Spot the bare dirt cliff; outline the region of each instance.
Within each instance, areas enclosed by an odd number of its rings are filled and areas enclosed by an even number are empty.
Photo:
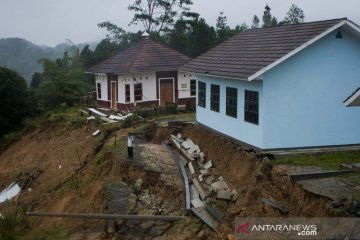
[[[18,182],[22,188],[21,194],[6,204],[0,204],[0,212],[10,212],[22,217],[25,211],[41,212],[131,214],[138,215],[168,215],[183,216],[187,215],[185,209],[184,186],[177,166],[169,153],[159,144],[173,133],[181,132],[199,145],[208,158],[212,160],[216,169],[224,178],[232,189],[236,189],[239,195],[236,201],[216,201],[215,205],[224,217],[226,223],[214,232],[194,216],[175,223],[161,222],[114,221],[30,217],[23,217],[23,222],[14,222],[17,239],[226,239],[233,234],[234,220],[236,216],[285,216],[281,212],[260,202],[262,198],[267,198],[289,209],[287,216],[331,216],[335,214],[328,209],[329,200],[305,191],[299,185],[290,183],[284,169],[280,166],[264,169],[264,157],[222,137],[218,136],[198,125],[186,125],[179,127],[159,127],[155,124],[141,123],[125,130],[118,125],[100,125],[95,122],[86,123],[86,119],[82,119],[76,126],[65,121],[41,121],[38,126],[24,134],[21,138],[0,154],[0,183],[3,188],[14,182]],[[135,160],[128,160],[126,153],[126,138],[128,131],[135,132]],[[95,137],[91,135],[97,129],[101,129],[101,134]]]

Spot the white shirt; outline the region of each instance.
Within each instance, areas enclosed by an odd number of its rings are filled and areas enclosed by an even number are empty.
[[[133,136],[128,136],[128,147],[133,147],[133,142],[134,140]]]

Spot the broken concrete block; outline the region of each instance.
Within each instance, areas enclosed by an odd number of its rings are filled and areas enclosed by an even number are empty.
[[[187,148],[187,152],[190,154],[195,153],[198,153],[196,152],[200,150],[198,145],[194,145],[194,146],[188,149]]]
[[[212,192],[216,192],[215,188],[214,188],[211,186],[207,186],[208,189],[210,193]]]
[[[187,150],[195,146],[195,145],[192,140],[188,138],[189,139],[185,139],[187,140],[185,141],[180,145],[186,150]]]
[[[217,181],[224,181],[224,179],[221,175],[220,177],[218,177]]]
[[[178,137],[174,135],[171,135],[169,136],[177,142],[181,144],[183,141],[184,143],[184,140],[180,138],[178,138]]]
[[[195,170],[191,162],[188,163],[188,167],[189,169],[191,174],[195,174]]]
[[[195,187],[198,192],[199,193],[202,200],[205,200],[206,196],[205,192],[196,178],[193,178],[192,180]]]
[[[181,147],[179,143],[175,140],[171,138],[171,142],[179,149],[181,149]]]
[[[204,176],[200,175],[199,174],[198,179],[200,183],[203,182],[203,177]]]
[[[225,181],[218,181],[211,184],[211,186],[217,190],[215,191],[224,190],[228,188],[228,186]]]
[[[186,159],[186,160],[190,161],[194,161],[195,159],[191,156],[183,149],[181,149],[182,156],[183,155]]]
[[[191,200],[191,203],[194,208],[199,208],[204,207],[204,203],[198,198]]]
[[[235,201],[236,201],[239,196],[239,194],[234,188],[231,192],[232,196],[232,200]]]
[[[199,154],[195,153],[192,153],[189,155],[195,159],[198,159],[199,158]]]
[[[209,171],[207,170],[200,170],[201,175],[205,176],[209,174]]]
[[[178,138],[182,140],[182,136],[181,133],[179,133],[175,136]]]
[[[232,196],[231,193],[225,190],[218,190],[217,193],[217,199],[225,200],[229,201],[232,200]]]
[[[207,169],[211,168],[213,165],[212,166],[212,161],[211,160],[207,161],[204,165],[204,168]]]
[[[100,132],[100,130],[96,130],[92,135],[93,136],[97,136]]]
[[[214,180],[214,176],[209,176],[205,181],[208,185],[212,184]]]
[[[91,117],[87,117],[87,122],[92,121],[90,120],[95,120],[95,117],[93,116],[89,116]]]

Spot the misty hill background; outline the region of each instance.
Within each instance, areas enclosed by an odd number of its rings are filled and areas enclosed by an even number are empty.
[[[0,66],[5,66],[15,70],[29,82],[31,81],[32,76],[34,72],[42,72],[42,65],[38,61],[39,59],[44,58],[54,59],[62,57],[64,52],[71,48],[71,44],[66,42],[59,44],[55,47],[41,46],[35,44],[25,39],[19,38],[0,38]],[[90,45],[90,49],[94,49],[99,42],[92,42],[90,43],[86,43],[76,44],[75,46],[81,50],[85,46],[88,44]]]

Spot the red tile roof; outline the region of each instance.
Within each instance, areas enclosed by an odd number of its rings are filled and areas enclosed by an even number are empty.
[[[246,30],[238,34],[184,65],[181,70],[194,73],[235,78],[246,79],[273,63],[327,30],[346,20],[346,18],[338,19],[284,26],[280,27],[252,29]]]
[[[145,39],[140,42],[131,46],[126,49],[121,51],[90,68],[85,72],[96,74],[96,73],[109,74],[124,74],[140,72],[154,71],[158,72],[163,71],[176,71],[187,62],[191,60],[191,58],[172,49],[164,45],[149,39]]]

